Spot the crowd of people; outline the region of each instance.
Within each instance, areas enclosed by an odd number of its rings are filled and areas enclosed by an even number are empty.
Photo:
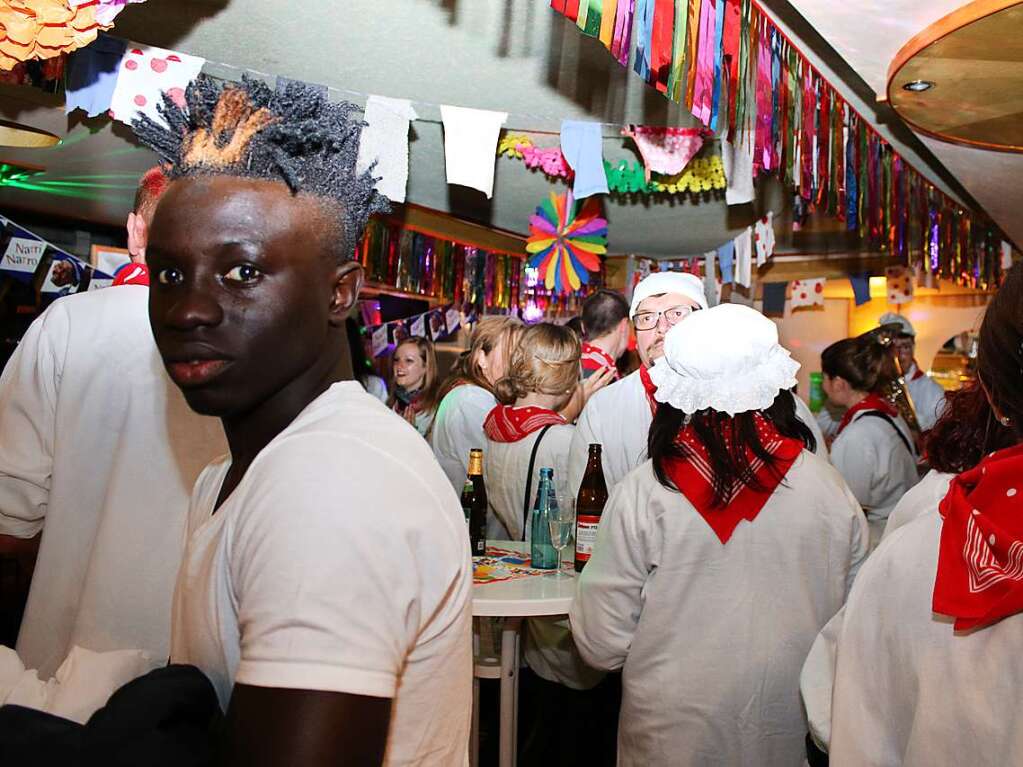
[[[145,183],[128,226],[137,268],[130,284],[58,300],[30,329],[0,378],[0,534],[43,538],[16,654],[0,655],[0,702],[0,735],[3,764],[64,764],[130,753],[137,764],[465,764],[472,699],[471,555],[460,503],[471,449],[483,449],[490,539],[529,541],[528,515],[541,466],[575,494],[594,443],[610,495],[568,618],[527,621],[524,656],[533,689],[524,735],[542,744],[567,739],[585,760],[624,765],[884,765],[1003,765],[1023,762],[1011,711],[1023,685],[1012,658],[1023,623],[1023,526],[1019,521],[1023,474],[1023,265],[1011,269],[987,310],[980,332],[977,383],[945,396],[914,360],[914,328],[901,317],[882,317],[880,331],[832,343],[820,356],[828,408],[815,415],[795,391],[799,365],[780,343],[776,323],[740,304],[709,306],[701,281],[688,273],[655,272],[636,285],[630,298],[602,289],[586,299],[577,327],[498,316],[481,317],[446,376],[429,339],[406,338],[393,351],[390,383],[373,373],[352,314],[363,272],[349,256],[369,216],[386,208],[369,172],[355,172],[360,127],[352,107],[296,82],[273,93],[258,81],[228,86],[200,76],[182,106],[167,101],[167,126],[142,118],[135,131],[162,156],[164,183]],[[639,364],[634,371],[618,365],[632,338]],[[611,722],[579,714],[611,711]],[[617,724],[616,746],[601,740]]]

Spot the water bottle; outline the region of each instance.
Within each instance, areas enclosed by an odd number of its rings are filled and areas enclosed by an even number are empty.
[[[539,474],[539,481],[536,498],[531,516],[530,530],[531,540],[531,567],[539,569],[556,569],[558,565],[558,554],[551,541],[550,534],[549,520],[551,509],[557,510],[557,503],[552,468],[541,468]]]

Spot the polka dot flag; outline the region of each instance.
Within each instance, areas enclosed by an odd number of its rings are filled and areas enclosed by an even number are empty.
[[[116,84],[111,101],[110,112],[114,119],[129,124],[137,117],[144,114],[159,122],[164,122],[156,110],[163,93],[167,92],[179,104],[184,105],[184,95],[187,85],[199,75],[205,60],[201,58],[156,47],[129,43],[124,56],[121,60]]]
[[[792,281],[790,285],[790,300],[792,309],[820,306],[824,306],[824,292],[825,278],[817,278]]]
[[[902,304],[912,302],[914,290],[913,281],[913,270],[904,266],[886,267],[887,295],[888,304]]]

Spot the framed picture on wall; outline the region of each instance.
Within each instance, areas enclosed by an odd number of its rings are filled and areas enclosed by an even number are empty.
[[[90,262],[93,267],[98,270],[112,276],[123,266],[131,261],[128,249],[102,245],[91,245]]]

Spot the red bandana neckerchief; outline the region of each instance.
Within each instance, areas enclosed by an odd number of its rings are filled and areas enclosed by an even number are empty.
[[[617,379],[618,375],[615,360],[603,350],[596,346],[583,342],[582,349],[581,363],[584,370],[591,371],[599,371],[604,368],[610,368],[614,373],[613,377]]]
[[[800,440],[783,437],[771,422],[758,412],[754,416],[760,441],[774,459],[778,476],[771,472],[767,464],[747,449],[747,461],[765,490],[759,491],[742,484],[734,487],[725,507],[713,507],[713,474],[708,452],[699,440],[691,426],[683,428],[676,439],[676,444],[684,445],[691,453],[689,459],[669,458],[664,463],[665,472],[675,486],[694,506],[723,544],[727,543],[735,528],[744,519],[752,523],[802,450],[804,445]],[[728,432],[721,432],[728,443],[730,437]]]
[[[639,375],[649,403],[652,413],[656,414],[658,403],[655,398],[656,386],[651,380],[648,368],[641,366]]]
[[[888,401],[875,394],[871,393],[862,400],[848,409],[841,420],[837,433],[840,434],[849,424],[857,413],[870,410],[876,410],[884,413],[893,418],[897,416],[897,411]]]
[[[934,612],[955,617],[954,630],[960,631],[987,626],[1007,617],[1023,611],[1023,444],[992,453],[978,465],[954,478],[947,494],[939,505],[939,512],[943,519],[932,606]]]
[[[914,359],[914,373],[910,376],[910,380],[917,380],[925,375],[923,371],[919,368]]]
[[[148,287],[150,283],[148,267],[143,263],[129,263],[120,268],[116,273],[111,286],[130,285],[140,285]]]
[[[487,437],[495,442],[510,443],[519,441],[538,429],[548,425],[562,425],[568,423],[561,415],[551,410],[534,406],[516,407],[505,405],[498,405],[490,411],[484,423],[484,431]]]

